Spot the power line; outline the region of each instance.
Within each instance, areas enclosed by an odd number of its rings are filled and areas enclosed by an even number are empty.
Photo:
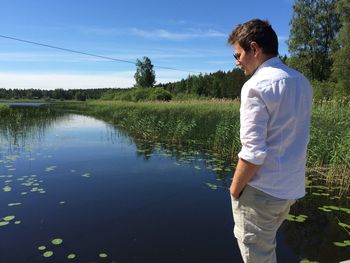
[[[120,62],[127,63],[136,65],[136,63],[132,61],[125,60],[104,56],[94,54],[70,49],[46,44],[27,40],[17,38],[3,35],[0,35],[1,38],[3,38],[17,41],[26,43],[45,47],[59,50],[78,54],[105,59]],[[202,72],[199,72],[191,71],[178,69],[169,67],[158,66],[154,65],[154,67],[158,68],[171,70],[184,72],[191,73],[196,73],[198,74]]]

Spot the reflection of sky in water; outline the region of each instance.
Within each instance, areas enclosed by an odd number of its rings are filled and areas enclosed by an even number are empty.
[[[151,153],[136,147],[133,140],[111,126],[93,118],[71,114],[59,118],[41,131],[41,136],[26,136],[25,146],[19,150],[6,148],[6,141],[1,140],[0,179],[0,188],[11,187],[11,192],[0,191],[0,222],[7,216],[15,215],[15,219],[7,225],[0,227],[0,262],[65,262],[68,254],[73,253],[77,254],[77,262],[170,262],[239,262],[239,252],[232,233],[233,222],[228,191],[229,180],[219,180],[215,171],[222,169],[219,160],[209,162],[210,157],[195,152],[191,157],[177,158],[169,151],[158,145]],[[338,222],[334,222],[328,235],[331,241],[329,246],[318,248],[312,240],[319,240],[325,219],[317,207],[328,204],[317,199],[317,205],[310,206],[313,196],[309,195],[305,212],[303,201],[292,211],[295,215],[308,214],[305,223],[284,224],[277,237],[278,241],[277,255],[281,262],[299,262],[306,255],[311,255],[310,259],[316,259],[318,254],[329,255],[342,259],[347,252],[336,250],[332,242],[349,239],[346,233],[335,231]],[[49,261],[42,256],[43,251],[39,251],[38,247],[44,245],[55,254]],[[63,238],[63,245],[55,246],[49,242],[55,238]],[[302,232],[314,230],[308,239],[301,239]],[[104,251],[109,257],[104,260],[97,256]],[[337,214],[339,219],[347,222],[343,214]],[[17,226],[14,221],[22,221]],[[231,172],[224,171],[229,177]],[[142,153],[147,154],[147,159]]]
[[[185,262],[200,255],[202,259],[212,256],[222,258],[238,254],[231,249],[233,240],[231,233],[232,226],[227,191],[211,191],[206,182],[217,183],[212,171],[203,169],[199,172],[189,164],[181,165],[168,153],[164,153],[159,147],[147,160],[140,154],[130,138],[126,137],[109,125],[89,117],[70,115],[59,119],[47,128],[42,136],[35,141],[28,139],[27,144],[11,161],[6,159],[11,153],[7,152],[3,158],[7,163],[0,164],[2,176],[12,174],[11,181],[8,185],[13,189],[8,192],[0,191],[0,218],[13,214],[22,223],[17,225],[13,223],[0,228],[1,233],[0,240],[1,247],[0,262],[47,262],[37,247],[43,245],[54,252],[54,262],[61,262],[70,253],[78,254],[79,262],[99,262],[98,253],[105,252],[109,255],[109,262],[116,260],[122,262]],[[54,238],[63,238],[63,244],[58,248],[49,243]],[[208,234],[206,230],[218,227],[222,229]],[[3,188],[6,178],[0,178]],[[16,206],[7,206],[11,203],[22,203]],[[205,241],[209,234],[211,241]],[[201,250],[207,246],[206,253]],[[222,234],[226,241],[222,243]],[[12,171],[8,171],[12,167],[16,168]],[[174,260],[169,259],[169,254]]]

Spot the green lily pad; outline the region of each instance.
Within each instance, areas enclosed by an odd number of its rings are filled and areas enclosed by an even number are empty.
[[[46,168],[45,171],[49,172],[55,170],[55,168],[58,166],[50,166]]]
[[[60,245],[63,241],[63,240],[59,238],[55,238],[57,239],[53,239],[52,242],[51,240],[52,244],[56,245]]]
[[[10,223],[7,221],[0,221],[0,227],[3,226],[7,225]]]
[[[21,222],[20,220],[19,220],[17,221],[16,221],[13,223],[17,225],[22,223]]]
[[[43,253],[43,256],[47,258],[52,256],[53,255],[53,251],[47,251]]]
[[[103,258],[107,258],[109,256],[105,253],[101,253],[100,252],[99,257]]]
[[[67,256],[67,259],[75,259],[76,258],[76,254],[72,254],[74,253],[70,254]]]
[[[38,250],[41,250],[42,251],[46,249],[46,246],[40,246],[39,245]]]
[[[334,242],[333,244],[338,247],[344,247],[348,246],[346,243],[342,242]]]
[[[349,228],[350,230],[350,225],[340,222],[339,221],[338,225],[345,228]]]
[[[323,211],[326,212],[332,212],[332,210],[328,209],[327,209],[324,207],[318,207],[318,209]]]
[[[7,216],[3,218],[3,220],[8,221],[10,221],[14,219],[16,217],[12,215],[11,216]]]
[[[13,189],[12,188],[8,186],[4,186],[6,187],[3,187],[3,191],[5,192],[9,192]]]

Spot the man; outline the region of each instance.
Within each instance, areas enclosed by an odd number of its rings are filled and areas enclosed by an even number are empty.
[[[278,57],[278,42],[276,34],[269,23],[258,19],[254,19],[236,27],[229,36],[228,43],[234,46],[236,63],[243,70],[246,75],[253,75],[244,85],[241,92],[240,125],[240,136],[242,147],[238,155],[239,159],[230,189],[233,213],[235,224],[234,230],[244,262],[262,263],[267,262],[276,262],[276,232],[289,213],[290,206],[298,199],[305,195],[305,170],[307,145],[309,141],[309,133],[312,96],[312,89],[307,79],[301,74],[285,65]]]

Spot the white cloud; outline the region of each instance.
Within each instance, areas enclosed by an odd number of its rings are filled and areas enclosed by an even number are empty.
[[[134,83],[134,71],[128,71],[117,73],[92,74],[55,73],[32,73],[10,72],[0,72],[0,88],[15,89],[28,89],[32,88],[37,89],[54,89],[58,88],[69,89],[83,89],[100,88],[115,87],[124,88],[132,86]]]
[[[103,36],[132,35],[145,38],[173,40],[186,40],[196,38],[204,38],[223,37],[227,37],[227,34],[214,29],[201,29],[208,26],[201,26],[197,27],[185,28],[177,32],[173,32],[166,29],[157,29],[149,30],[138,28],[111,28],[89,27],[85,27],[81,26],[79,27],[74,27],[74,29],[80,33],[90,35],[90,34]],[[184,25],[188,23],[183,20],[181,20],[174,22],[178,25]]]
[[[104,88],[125,88],[132,87],[135,83],[134,77],[135,71],[123,71],[125,72],[113,73],[92,73],[88,74],[76,73],[52,73],[48,72],[42,73],[33,72],[29,73],[17,72],[0,72],[0,88],[15,89],[42,89],[47,90],[60,88],[65,89],[81,89]],[[172,70],[158,69],[156,72],[156,79],[157,83],[164,83],[178,81],[186,77],[190,74],[186,72]]]
[[[207,30],[197,29],[191,28],[179,33],[177,32],[172,32],[164,29],[146,30],[136,28],[132,28],[131,31],[134,35],[142,37],[156,39],[154,38],[162,39],[175,40],[179,41],[180,40],[184,40],[196,38],[207,38],[220,37],[224,37],[227,35],[223,33],[216,30],[211,30],[213,29]]]

